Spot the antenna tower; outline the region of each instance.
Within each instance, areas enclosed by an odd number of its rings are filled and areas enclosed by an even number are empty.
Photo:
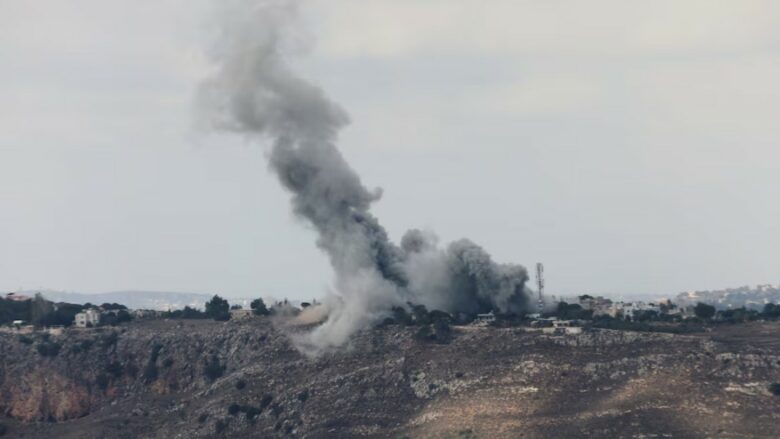
[[[544,285],[544,279],[543,274],[544,270],[543,265],[540,261],[536,265],[536,272],[538,292],[538,312],[542,314],[543,308],[543,298],[542,300]]]

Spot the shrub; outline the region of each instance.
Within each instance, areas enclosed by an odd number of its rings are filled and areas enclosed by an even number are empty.
[[[253,421],[260,415],[262,411],[259,408],[250,406],[245,406],[244,409],[245,414],[248,420]]]
[[[139,371],[137,366],[134,363],[130,362],[125,366],[125,371],[127,375],[133,378],[137,377]]]
[[[419,329],[415,334],[414,338],[419,341],[429,341],[434,340],[435,336],[432,329],[430,325],[426,325],[419,328]]]
[[[18,338],[20,342],[27,345],[31,345],[34,341],[33,339],[27,336],[21,335]]]
[[[220,419],[215,424],[215,430],[217,434],[221,433],[227,428],[227,424],[224,420]]]
[[[234,416],[240,412],[242,408],[241,407],[241,406],[235,403],[232,403],[228,408],[228,413],[230,416]]]
[[[164,368],[169,368],[173,365],[174,361],[172,358],[169,357],[165,359],[162,364]]]
[[[444,319],[437,319],[434,324],[434,337],[437,342],[444,344],[449,342],[451,338],[451,329],[449,323]]]
[[[117,361],[112,361],[106,365],[106,372],[116,378],[118,378],[122,376],[124,370],[121,364]]]
[[[219,358],[215,355],[212,355],[210,358],[205,360],[204,365],[204,374],[211,382],[219,378],[224,374],[225,366],[220,364]]]
[[[114,331],[110,331],[106,336],[105,335],[101,341],[103,347],[108,348],[115,345],[118,341],[118,333]]]
[[[199,423],[203,423],[207,420],[208,416],[208,414],[207,413],[203,413],[198,416],[197,421]]]
[[[262,397],[260,405],[260,409],[263,410],[270,405],[273,400],[273,396],[269,394],[266,394]]]
[[[308,389],[306,389],[302,391],[297,395],[297,399],[302,402],[306,402],[307,401],[309,397],[309,393]]]
[[[6,425],[2,424],[0,424],[0,436],[4,436],[7,433],[8,429]]]
[[[105,391],[107,389],[109,382],[109,378],[105,373],[101,372],[96,377],[96,383],[100,389]]]
[[[235,385],[236,389],[241,390],[245,388],[246,386],[246,381],[242,379],[241,379],[237,381]]]
[[[156,362],[159,356],[159,352],[164,347],[158,343],[153,345],[151,351],[149,360],[146,365],[144,369],[143,376],[145,383],[150,383],[156,380],[158,376],[158,371]]]
[[[55,342],[47,341],[37,344],[36,348],[39,354],[44,357],[53,357],[57,356],[61,348],[59,344]]]
[[[780,383],[776,382],[769,385],[769,390],[773,395],[780,396]]]

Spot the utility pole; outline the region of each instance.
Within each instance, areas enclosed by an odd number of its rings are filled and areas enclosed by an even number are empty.
[[[543,265],[540,261],[536,265],[536,272],[538,292],[538,313],[542,314],[543,308],[543,300],[542,295],[543,297],[544,281],[543,274],[544,270]]]

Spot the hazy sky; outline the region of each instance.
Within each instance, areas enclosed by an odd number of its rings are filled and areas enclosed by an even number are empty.
[[[348,110],[353,122],[342,134],[340,148],[368,185],[384,187],[385,195],[374,210],[396,241],[410,227],[434,229],[445,242],[466,236],[485,247],[500,262],[545,263],[550,293],[671,294],[686,290],[780,282],[780,1],[491,0],[311,0],[303,5],[305,31],[298,68]],[[210,9],[206,0],[124,1],[87,0],[51,1],[0,0],[0,290],[39,287],[93,292],[123,289],[217,292],[229,295],[272,295],[300,299],[322,295],[332,280],[326,259],[314,246],[315,234],[290,215],[287,196],[266,169],[263,148],[238,139],[204,133],[194,121],[193,90],[209,70],[202,52],[208,43]]]

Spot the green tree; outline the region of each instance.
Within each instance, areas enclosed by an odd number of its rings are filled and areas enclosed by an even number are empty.
[[[699,302],[694,308],[694,312],[696,316],[704,320],[710,319],[714,316],[716,311],[714,306]]]
[[[54,310],[52,302],[47,301],[40,293],[36,293],[31,305],[31,322],[37,327],[45,326],[47,322],[47,319]]]
[[[429,313],[427,309],[424,305],[420,304],[418,305],[414,305],[410,304],[412,308],[412,314],[415,325],[427,325],[431,323],[431,319]]]
[[[261,298],[257,298],[250,303],[250,307],[255,315],[269,315],[270,313],[264,302]]]
[[[230,309],[228,301],[222,298],[218,295],[214,295],[210,301],[206,303],[205,308],[205,312],[207,316],[215,320],[224,321],[229,320],[230,317],[229,310]]]

